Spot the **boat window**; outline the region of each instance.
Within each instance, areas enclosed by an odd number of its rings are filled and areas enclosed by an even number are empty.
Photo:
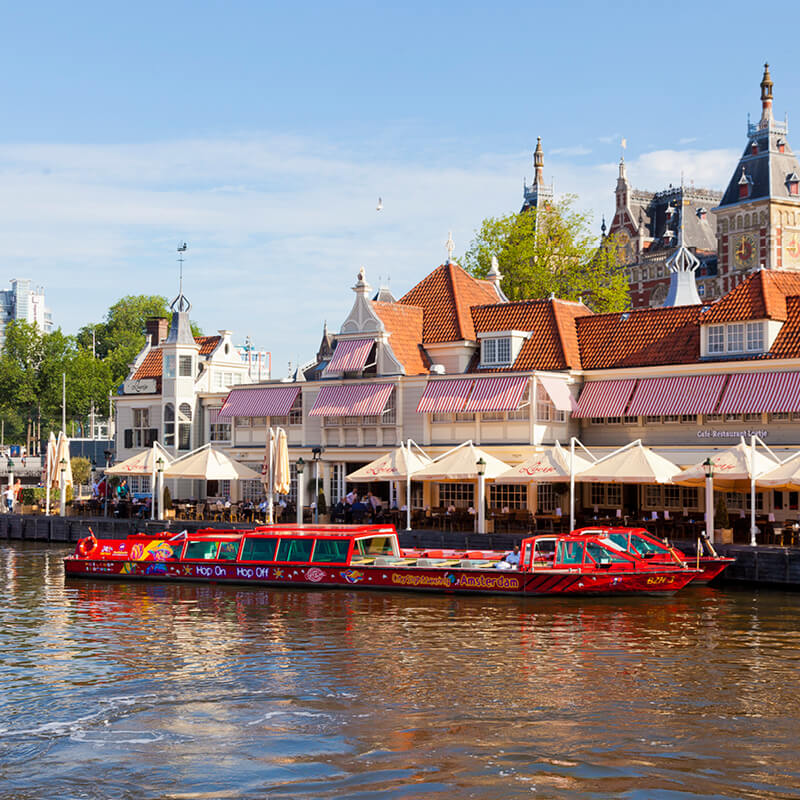
[[[171,558],[180,559],[182,554],[183,546],[183,542],[179,542],[181,543],[169,545],[172,552]]]
[[[558,547],[558,554],[557,559],[560,563],[567,564],[581,564],[583,561],[584,547],[584,543],[580,541],[560,541]]]
[[[393,538],[389,536],[377,536],[357,540],[357,545],[358,553],[365,556],[394,555],[393,544]]]
[[[522,563],[525,565],[529,565],[530,563],[531,551],[532,547],[531,542],[527,542],[524,547]]]
[[[226,541],[220,543],[218,558],[221,560],[235,560],[238,552],[240,540]]]
[[[648,540],[639,535],[631,533],[631,549],[644,557],[648,554],[653,553],[668,553],[669,551],[664,547],[654,542]]]
[[[187,543],[185,559],[216,559],[218,542],[214,541],[191,541]]]
[[[540,563],[545,562],[552,562],[555,554],[556,544],[554,539],[546,539],[535,541],[534,560]]]
[[[349,540],[344,540],[320,539],[315,542],[312,559],[312,562],[321,563],[342,563],[346,561],[349,545]]]
[[[306,562],[309,560],[314,539],[308,538],[282,538],[280,541],[276,561],[289,562]]]
[[[277,542],[277,537],[245,537],[241,560],[246,561],[273,561]]]
[[[624,562],[628,561],[624,557],[601,545],[599,543],[590,541],[586,543],[586,549],[589,556],[598,564],[605,564],[617,562]]]

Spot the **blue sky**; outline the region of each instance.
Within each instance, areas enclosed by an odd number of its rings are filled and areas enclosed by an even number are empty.
[[[518,210],[537,135],[544,140],[546,177],[596,217],[611,213],[620,137],[627,137],[628,174],[635,187],[655,190],[681,179],[720,189],[729,178],[744,140],[746,113],[758,115],[761,66],[768,59],[775,84],[775,115],[793,120],[800,109],[800,73],[786,33],[800,14],[791,4],[781,10],[781,24],[744,2],[650,4],[628,3],[406,3],[402,7],[376,3],[140,2],[134,5],[79,3],[4,4],[0,43],[3,112],[0,137],[0,282],[24,276],[44,285],[57,324],[69,332],[100,318],[119,295],[137,293],[175,294],[177,284],[176,245],[188,241],[185,286],[196,319],[207,332],[225,327],[273,352],[275,375],[285,375],[287,362],[312,358],[325,318],[335,331],[351,306],[354,277],[362,264],[372,285],[388,282],[398,297],[444,259],[448,229],[462,253],[482,218]]]

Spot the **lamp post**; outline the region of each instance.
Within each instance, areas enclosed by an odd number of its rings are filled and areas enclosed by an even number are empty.
[[[714,544],[714,507],[713,484],[713,463],[710,457],[703,462],[705,477],[706,534],[710,542]]]
[[[66,516],[66,494],[65,475],[67,467],[67,463],[66,458],[62,458],[59,463],[60,473],[60,480],[59,484],[60,492],[60,516]]]
[[[297,525],[303,525],[304,492],[304,485],[303,478],[305,463],[303,458],[299,457],[296,463],[296,485],[297,489],[296,496],[296,519]]]
[[[314,521],[315,525],[318,524],[319,518],[319,463],[322,451],[322,447],[313,447],[312,451],[314,466],[315,489],[314,510]]]
[[[485,486],[484,479],[486,467],[486,461],[481,457],[476,463],[476,467],[478,476],[477,521],[478,533],[483,533],[485,528],[485,507],[484,498]]]
[[[164,516],[163,509],[163,478],[164,460],[161,456],[156,460],[157,474],[157,485],[158,517],[159,520],[163,520]],[[153,494],[153,502],[155,505],[156,499],[156,494]]]

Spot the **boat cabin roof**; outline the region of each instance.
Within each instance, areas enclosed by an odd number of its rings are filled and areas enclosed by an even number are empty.
[[[207,538],[221,539],[259,536],[283,536],[321,538],[337,538],[349,540],[360,538],[365,536],[384,535],[396,535],[396,531],[393,526],[379,525],[308,525],[300,526],[288,524],[282,525],[260,526],[250,530],[224,530],[208,528],[199,530],[188,535],[190,539]]]

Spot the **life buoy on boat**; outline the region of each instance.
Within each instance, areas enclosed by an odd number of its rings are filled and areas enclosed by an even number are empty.
[[[77,547],[79,555],[84,558],[89,556],[89,555],[94,549],[97,543],[96,539],[92,537],[86,537],[86,538],[79,540]]]

